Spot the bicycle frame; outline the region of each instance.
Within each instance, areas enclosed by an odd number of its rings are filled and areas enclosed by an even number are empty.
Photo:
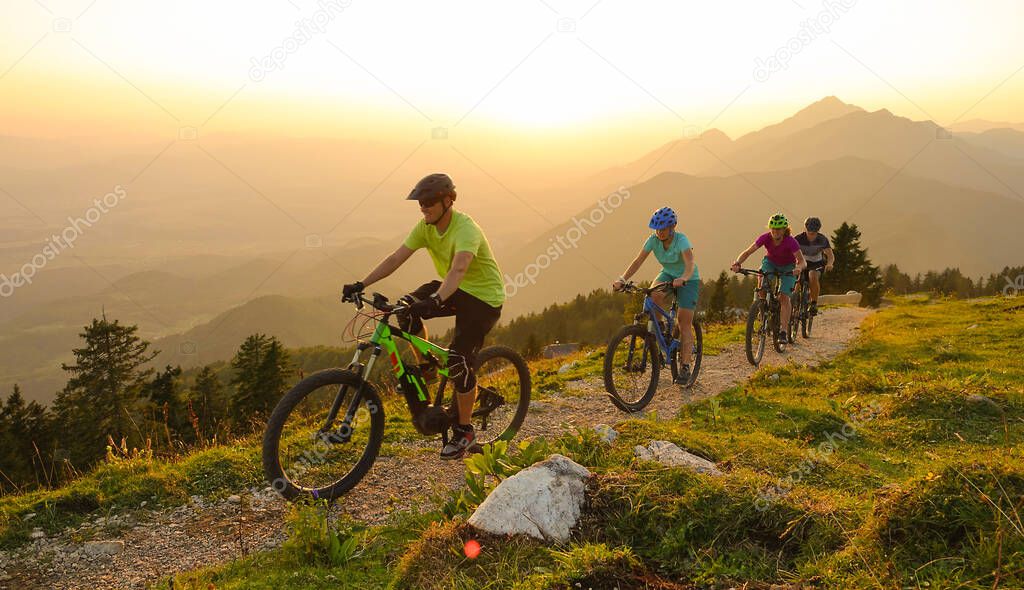
[[[401,379],[407,372],[398,350],[396,338],[408,341],[418,353],[427,357],[433,357],[438,366],[437,372],[441,377],[436,396],[436,403],[440,403],[449,377],[448,363],[450,351],[388,323],[391,313],[386,313],[378,321],[374,332],[369,340],[358,345],[348,368],[359,373],[362,382],[367,382],[378,357],[386,351],[396,378]],[[336,396],[321,432],[326,432],[330,430],[344,401],[345,393],[345,386],[341,386]],[[341,428],[344,432],[346,426],[351,426],[362,400],[362,392],[360,388],[349,402]],[[419,379],[412,379],[417,389],[417,396],[421,402],[430,402],[428,393]],[[363,352],[369,349],[373,349],[365,365],[360,362]]]
[[[665,318],[669,326],[674,326],[678,310],[674,304],[669,312],[667,312],[655,303],[649,295],[645,297],[643,314],[648,316],[657,325],[658,316]],[[679,346],[679,341],[674,339],[670,342],[666,342],[665,338],[660,329],[654,330],[659,346],[666,358],[670,358]]]

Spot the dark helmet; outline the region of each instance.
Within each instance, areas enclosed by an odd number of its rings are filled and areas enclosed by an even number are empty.
[[[820,219],[816,217],[809,217],[804,221],[805,228],[809,231],[814,232],[818,232],[821,228],[822,225]]]
[[[677,215],[670,207],[664,207],[656,211],[655,211],[649,223],[650,229],[658,230],[667,228],[677,224]]]
[[[424,177],[417,183],[408,196],[406,200],[417,200],[448,196],[454,200],[455,196],[455,187],[452,180],[447,174],[439,173],[435,173]]]

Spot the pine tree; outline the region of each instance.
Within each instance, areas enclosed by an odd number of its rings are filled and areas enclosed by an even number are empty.
[[[825,274],[823,278],[823,286],[828,290],[842,294],[852,289],[863,294],[863,304],[875,306],[880,302],[883,285],[879,269],[871,264],[866,251],[860,244],[861,233],[856,225],[844,222],[835,232],[831,241],[832,249],[835,256],[833,271]]]
[[[535,333],[530,332],[527,337],[526,343],[523,349],[523,356],[528,359],[536,358],[540,355],[541,349],[540,343]]]
[[[716,280],[714,281],[707,309],[707,316],[710,321],[724,322],[728,316],[726,312],[729,298],[729,284],[730,280],[725,271],[722,271]]]
[[[246,338],[232,362],[232,367],[236,370],[230,384],[236,387],[232,401],[232,416],[238,430],[252,421],[261,421],[270,411],[285,392],[289,365],[287,352],[276,338],[260,334],[255,334]]]
[[[190,397],[193,404],[193,409],[199,421],[200,434],[205,438],[212,437],[216,431],[217,426],[227,415],[226,399],[224,401],[223,386],[211,366],[204,366],[197,375],[195,384],[192,389]]]
[[[142,396],[150,401],[148,412],[151,422],[151,429],[155,429],[155,436],[151,435],[154,440],[165,441],[169,448],[174,442],[168,438],[178,438],[183,439],[187,442],[194,442],[194,435],[189,424],[186,408],[178,393],[178,383],[182,370],[180,366],[174,367],[167,365],[163,371],[157,373],[153,379],[145,385]],[[166,433],[166,429],[170,429],[170,433]]]
[[[153,370],[141,368],[156,356],[159,351],[148,351],[150,344],[136,335],[137,326],[123,326],[116,320],[109,322],[105,317],[94,320],[79,336],[86,342],[83,348],[74,349],[75,364],[61,364],[70,377],[64,389],[58,394],[54,407],[61,429],[61,437],[67,447],[66,455],[77,469],[83,469],[104,456],[108,435],[119,441],[122,436],[133,440],[132,446],[143,446],[132,416],[136,402]]]

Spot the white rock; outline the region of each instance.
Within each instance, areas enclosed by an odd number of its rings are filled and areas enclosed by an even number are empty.
[[[232,495],[227,498],[227,502],[234,504],[239,504],[241,501],[241,497],[238,495]]]
[[[777,381],[780,379],[780,375],[776,373],[769,376],[769,379],[772,381]]]
[[[549,408],[549,404],[539,401],[534,400],[529,403],[529,411],[545,411]]]
[[[82,549],[85,554],[90,557],[111,556],[121,553],[124,549],[124,540],[110,540],[108,541],[92,541],[85,543]]]
[[[639,459],[649,461],[655,461],[670,467],[682,467],[694,472],[715,476],[722,476],[723,474],[714,463],[683,450],[673,443],[666,441],[653,441],[646,447],[636,446],[634,452]]]
[[[36,528],[30,533],[29,538],[32,540],[45,539],[47,534],[40,529]]]
[[[558,374],[564,374],[575,368],[578,364],[574,361],[563,365],[558,369]]]
[[[618,433],[610,426],[606,424],[599,424],[594,427],[594,430],[604,443],[611,444],[618,438]]]
[[[23,521],[28,521],[35,517],[38,514],[34,513],[29,513],[23,516]]]
[[[471,526],[492,534],[523,534],[543,540],[567,541],[580,515],[585,496],[586,480],[592,475],[586,468],[559,454],[553,454],[548,459],[532,466],[505,480],[497,486],[477,509],[468,521]]]
[[[101,525],[105,524],[107,518],[101,517],[98,518],[93,522],[97,525]]]

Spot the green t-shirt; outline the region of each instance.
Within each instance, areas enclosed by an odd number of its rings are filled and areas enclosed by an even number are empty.
[[[428,250],[438,274],[443,278],[448,274],[455,254],[459,252],[469,252],[474,256],[460,285],[460,289],[494,307],[501,307],[505,298],[505,291],[502,277],[485,236],[473,219],[464,213],[453,211],[451,221],[444,234],[439,234],[436,226],[427,224],[422,220],[413,228],[405,242],[405,246],[413,250],[424,248]]]
[[[643,247],[645,251],[653,252],[657,260],[662,264],[664,271],[674,278],[680,278],[685,272],[685,262],[681,254],[692,247],[687,237],[683,233],[676,231],[672,241],[667,249],[663,245],[656,234],[652,234],[646,241]],[[695,263],[691,280],[699,280],[699,272]]]

